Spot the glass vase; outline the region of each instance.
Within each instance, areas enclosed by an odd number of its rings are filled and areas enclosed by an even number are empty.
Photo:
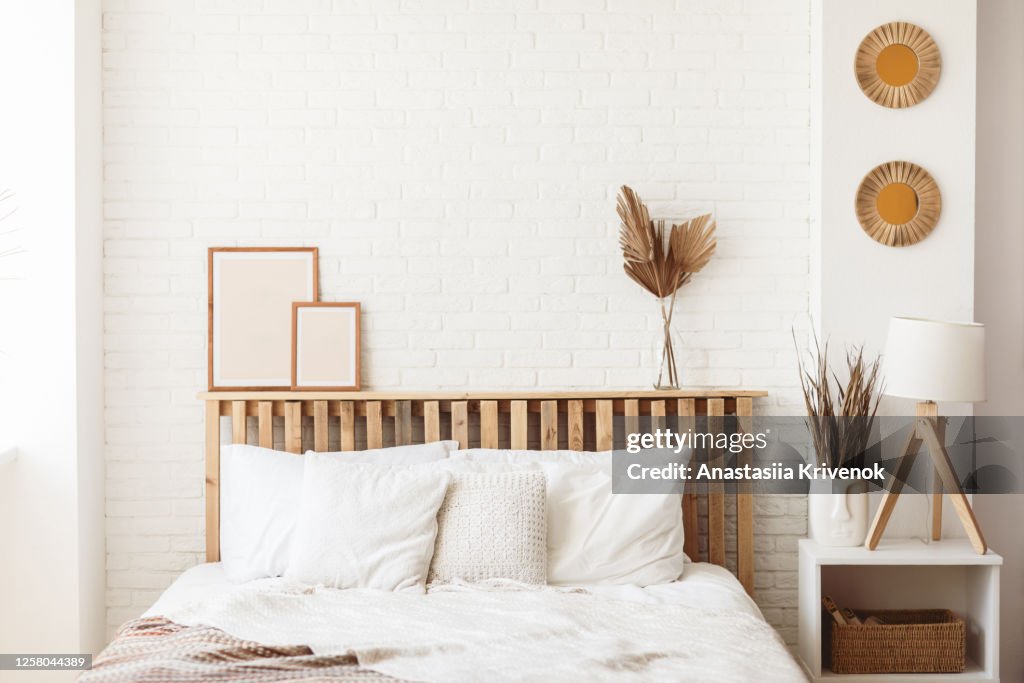
[[[673,296],[658,299],[661,327],[661,332],[655,344],[655,356],[658,367],[658,371],[654,384],[655,390],[678,390],[681,386],[680,375],[675,346],[675,335],[673,334],[672,321],[674,311],[675,299],[674,293]]]

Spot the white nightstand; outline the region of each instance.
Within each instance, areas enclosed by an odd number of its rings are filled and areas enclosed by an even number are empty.
[[[965,539],[946,539],[928,544],[916,539],[883,540],[874,552],[863,547],[835,548],[822,546],[803,538],[799,543],[799,654],[812,680],[848,681],[852,683],[895,681],[902,683],[923,683],[927,681],[986,682],[998,681],[999,641],[999,586],[1002,557],[990,551],[984,555],[977,555]],[[947,608],[965,619],[967,626],[967,668],[963,674],[833,674],[829,667],[828,643],[824,642],[821,597],[829,594],[839,605],[860,609],[898,609]]]

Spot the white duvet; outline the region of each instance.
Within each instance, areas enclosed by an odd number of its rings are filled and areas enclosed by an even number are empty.
[[[236,637],[271,645],[307,645],[317,654],[355,653],[361,666],[402,679],[428,681],[632,681],[805,681],[805,677],[770,626],[753,610],[737,603],[724,607],[670,605],[646,588],[629,600],[629,589],[603,589],[593,593],[576,589],[454,586],[434,588],[426,595],[357,590],[310,589],[273,578],[215,592],[170,593],[149,611],[182,624],[215,626]]]

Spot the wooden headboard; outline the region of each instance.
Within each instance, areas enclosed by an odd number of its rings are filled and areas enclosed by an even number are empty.
[[[750,432],[753,399],[768,395],[762,391],[681,390],[677,391],[482,392],[204,392],[198,395],[206,404],[206,556],[211,563],[220,559],[220,469],[221,417],[231,418],[231,443],[249,442],[249,418],[256,418],[252,441],[265,448],[280,447],[296,455],[308,447],[318,451],[368,449],[448,439],[458,440],[460,447],[607,450],[620,446],[624,435],[615,433],[614,417],[631,418],[642,416],[663,417],[668,425],[684,432],[695,417],[707,415],[709,431],[724,429],[724,415],[736,415],[738,428]],[[727,496],[723,484],[709,484],[683,494],[685,550],[691,559],[726,566],[734,559],[734,571],[747,592],[753,594],[753,498],[748,485],[738,485],[735,496]],[[728,552],[726,538],[727,498],[735,498],[735,554]],[[693,456],[716,464],[724,455],[711,449]],[[740,454],[740,465],[750,460],[750,452]],[[275,441],[275,417],[279,427]]]

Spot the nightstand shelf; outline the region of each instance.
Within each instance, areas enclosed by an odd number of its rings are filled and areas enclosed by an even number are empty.
[[[972,661],[967,661],[965,672],[949,674],[838,674],[825,670],[817,680],[834,682],[845,681],[849,683],[884,683],[890,681],[894,683],[933,683],[937,681],[949,681],[953,683],[991,683],[996,680],[986,674],[979,665]]]
[[[917,539],[884,540],[874,552],[862,547],[836,548],[821,546],[808,539],[799,541],[799,654],[812,679],[858,683],[955,681],[977,683],[998,681],[999,575],[1002,558],[991,551],[977,556],[966,539],[948,539],[927,544]],[[836,674],[830,671],[828,625],[823,622],[822,595],[831,595],[839,605],[861,609],[900,609],[949,608],[967,622],[967,670],[959,674]]]

